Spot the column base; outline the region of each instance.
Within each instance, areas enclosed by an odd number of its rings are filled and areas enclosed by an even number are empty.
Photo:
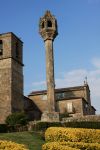
[[[48,122],[59,122],[59,112],[43,112],[42,116],[41,117],[41,121]]]

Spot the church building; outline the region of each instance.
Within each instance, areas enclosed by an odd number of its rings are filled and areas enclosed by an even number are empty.
[[[84,84],[83,86],[70,87],[66,88],[55,89],[56,100],[57,110],[60,114],[64,114],[68,113],[70,115],[68,116],[75,117],[89,115],[95,115],[95,113],[96,109],[91,105],[90,90],[88,84]],[[47,91],[45,90],[41,91],[35,91],[31,92],[28,96],[29,99],[26,100],[26,105],[25,109],[28,114],[30,114],[30,117],[34,118],[34,120],[40,119],[43,112],[46,111],[47,111]],[[36,107],[38,108],[36,111]],[[33,103],[34,105],[31,104]]]

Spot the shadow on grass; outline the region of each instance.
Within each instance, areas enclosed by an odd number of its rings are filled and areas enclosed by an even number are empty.
[[[1,133],[0,136],[0,140],[6,140],[13,141],[17,143],[26,145],[27,148],[29,148],[29,150],[41,150],[42,143],[43,145],[45,141],[44,141],[42,136],[41,133],[31,132],[15,132],[13,133]]]

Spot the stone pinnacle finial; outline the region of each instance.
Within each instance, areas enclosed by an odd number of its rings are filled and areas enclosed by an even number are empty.
[[[42,37],[44,40],[45,41],[49,39],[52,40],[54,40],[57,35],[58,35],[57,26],[57,22],[55,18],[50,12],[50,11],[47,10],[45,13],[45,14],[41,19],[40,17],[39,28],[39,32]]]

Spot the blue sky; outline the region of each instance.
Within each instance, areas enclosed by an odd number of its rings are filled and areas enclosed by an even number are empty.
[[[0,33],[10,32],[14,32],[17,36],[21,38],[24,43],[23,52],[24,52],[24,56],[23,60],[25,65],[24,70],[24,92],[26,96],[29,93],[34,90],[38,90],[45,89],[46,72],[45,67],[45,51],[44,44],[43,40],[39,34],[39,30],[38,28],[39,22],[39,18],[44,15],[46,10],[50,10],[57,19],[58,25],[58,31],[59,35],[56,38],[54,42],[55,69],[56,88],[61,87],[75,86],[82,85],[86,75],[90,86],[92,103],[96,108],[98,113],[100,113],[100,0],[60,0],[62,1],[54,0],[49,1],[45,0],[0,0]]]

